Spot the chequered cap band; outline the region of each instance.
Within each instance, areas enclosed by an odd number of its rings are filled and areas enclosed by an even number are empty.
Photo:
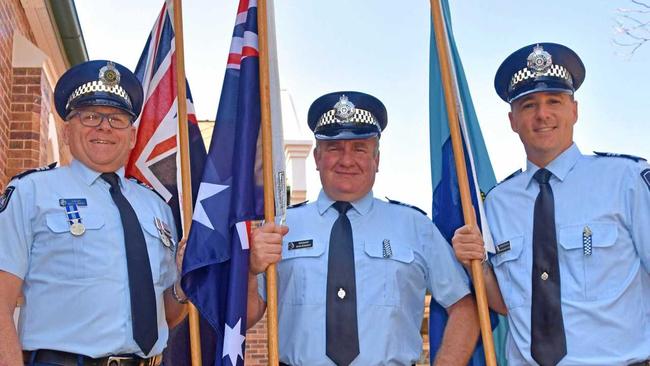
[[[545,76],[558,77],[556,78],[564,79],[571,87],[573,83],[571,75],[567,69],[561,65],[553,64],[545,71],[539,72],[525,68],[515,73],[511,79],[509,86],[509,90],[513,90],[518,84],[529,79],[533,79],[538,77]]]
[[[102,82],[98,80],[86,83],[78,87],[70,96],[66,104],[66,110],[72,101],[84,95],[89,93],[100,92],[104,92],[112,94],[118,97],[123,99],[126,104],[130,107],[132,107],[132,104],[130,98],[127,93],[120,85],[108,86]]]
[[[350,117],[346,119],[342,119],[336,116],[336,110],[334,109],[328,111],[321,116],[318,121],[316,125],[315,130],[323,126],[332,124],[349,123],[357,123],[375,125],[381,132],[381,128],[377,120],[372,113],[366,110],[355,108],[355,113]]]

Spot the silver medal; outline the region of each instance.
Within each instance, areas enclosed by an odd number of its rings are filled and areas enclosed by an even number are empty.
[[[70,233],[75,236],[79,236],[84,234],[85,232],[85,227],[82,223],[78,222],[76,222],[70,225]]]

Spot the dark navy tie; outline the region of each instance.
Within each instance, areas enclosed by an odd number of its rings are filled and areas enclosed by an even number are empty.
[[[560,270],[558,259],[558,251],[556,235],[553,192],[549,183],[551,172],[545,169],[540,169],[534,174],[534,178],[539,184],[540,191],[535,202],[533,232],[532,296],[531,319],[531,357],[542,366],[554,366],[566,355],[567,351],[561,304]]]
[[[118,175],[114,173],[103,173],[100,177],[110,184],[110,194],[119,211],[123,228],[126,252],[126,256],[129,284],[133,332],[134,340],[146,356],[151,350],[158,339],[157,320],[157,310],[151,269],[145,239],[139,221],[133,208],[121,192]]]
[[[351,208],[350,202],[337,201],[332,205],[340,213],[331,230],[329,247],[326,304],[326,355],[339,366],[348,365],[356,358],[359,352],[355,274],[354,252],[352,231],[351,224],[345,213]]]

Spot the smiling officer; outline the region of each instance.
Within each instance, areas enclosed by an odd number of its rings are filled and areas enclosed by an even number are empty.
[[[173,298],[178,275],[175,257],[175,227],[170,209],[153,191],[124,177],[124,166],[135,143],[136,131],[133,122],[140,113],[143,98],[141,85],[133,73],[121,65],[108,61],[89,61],[71,68],[60,79],[55,88],[54,97],[57,112],[64,120],[63,137],[74,159],[68,167],[49,167],[23,173],[11,180],[0,202],[0,305],[0,364],[9,366],[28,365],[157,365],[167,340],[168,326],[177,323],[185,313],[185,307]],[[12,315],[21,291],[25,299],[16,330]]]

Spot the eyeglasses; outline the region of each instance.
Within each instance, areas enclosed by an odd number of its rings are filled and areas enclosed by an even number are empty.
[[[72,117],[77,116],[80,122],[83,126],[90,127],[99,127],[105,118],[108,122],[111,128],[118,129],[123,129],[128,128],[131,124],[131,115],[124,113],[116,113],[106,114],[98,112],[92,111],[79,111],[72,114]]]

